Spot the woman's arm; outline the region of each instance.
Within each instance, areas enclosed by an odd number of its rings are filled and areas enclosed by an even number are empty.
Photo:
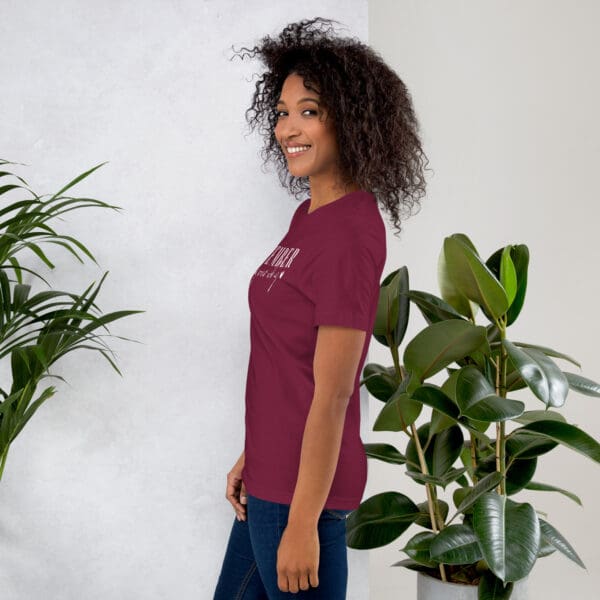
[[[320,325],[318,331],[313,366],[315,386],[313,399],[306,422],[303,437],[298,477],[288,517],[288,525],[316,525],[330,490],[337,466],[344,427],[345,417],[366,335],[364,330],[345,327]]]

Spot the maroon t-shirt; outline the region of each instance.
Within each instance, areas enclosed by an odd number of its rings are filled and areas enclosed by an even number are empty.
[[[386,257],[386,239],[385,226],[374,195],[365,191],[354,191],[308,213],[310,198],[300,203],[293,216],[287,233],[252,276],[248,292],[251,346],[246,384],[245,443],[245,463],[241,476],[249,494],[268,501],[291,504],[297,481],[304,428],[314,393],[313,362],[318,325],[335,325],[355,328],[367,331],[353,390],[347,410],[338,464],[324,508],[354,510],[360,505],[367,481],[367,460],[360,434],[360,401],[358,384],[372,335],[382,273]]]

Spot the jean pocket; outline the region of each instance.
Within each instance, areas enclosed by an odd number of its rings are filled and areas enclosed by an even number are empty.
[[[353,511],[349,510],[331,509],[326,508],[322,510],[324,515],[328,515],[336,519],[341,520],[345,520],[348,514]]]

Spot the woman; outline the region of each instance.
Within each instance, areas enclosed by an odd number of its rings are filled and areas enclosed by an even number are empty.
[[[359,378],[373,329],[386,250],[385,226],[378,208],[378,200],[399,229],[399,208],[412,206],[424,193],[423,154],[409,92],[399,78],[372,49],[357,40],[332,36],[329,20],[317,18],[288,25],[275,40],[267,36],[251,52],[259,55],[268,68],[256,85],[249,124],[263,124],[265,161],[274,160],[282,184],[296,194],[311,193],[294,211],[288,232],[251,277],[249,292],[251,349],[247,375],[244,452],[228,474],[226,495],[236,513],[214,599],[275,600],[297,593],[299,598],[338,600],[346,598],[347,572],[345,517],[360,505],[367,478],[367,462],[360,434]]]

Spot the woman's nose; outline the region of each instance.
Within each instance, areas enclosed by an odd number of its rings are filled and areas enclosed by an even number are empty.
[[[300,128],[297,119],[291,116],[288,116],[283,119],[280,119],[277,124],[280,134],[285,138],[292,135],[300,133]]]

